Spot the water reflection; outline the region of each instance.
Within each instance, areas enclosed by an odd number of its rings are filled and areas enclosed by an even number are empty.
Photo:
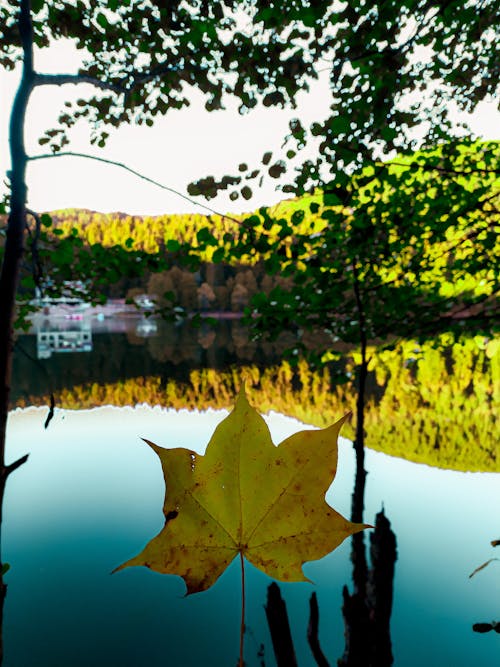
[[[57,320],[45,318],[36,328],[36,347],[38,359],[49,359],[53,353],[70,352],[92,352],[92,334],[90,322],[83,319],[83,316],[72,315],[62,320]]]
[[[36,335],[36,355],[38,359],[49,359],[52,354],[62,352],[89,352],[93,350],[92,333],[121,333],[130,331],[143,338],[158,335],[158,323],[154,318],[149,316],[149,302],[139,302],[138,309],[125,304],[124,300],[117,300],[95,307],[78,299],[69,301],[65,299],[60,299],[55,302],[40,303],[41,309],[32,316],[30,333]]]
[[[58,308],[59,315],[47,317],[40,313],[35,316],[32,330],[27,334],[21,334],[17,337],[11,399],[14,406],[22,398],[31,399],[88,382],[103,384],[134,378],[160,376],[166,380],[175,378],[180,382],[189,381],[190,370],[202,368],[228,369],[229,365],[250,362],[269,366],[279,359],[287,343],[285,337],[272,344],[258,345],[249,341],[247,329],[237,320],[220,320],[215,328],[204,322],[199,329],[186,324],[179,326],[132,312],[126,312],[119,316],[111,313],[108,305],[84,313],[81,320],[75,320],[66,309]],[[74,354],[52,354],[63,349]],[[38,358],[41,363],[32,362]]]
[[[11,460],[30,450],[30,460],[9,479],[4,510],[4,554],[11,567],[5,578],[8,584],[4,630],[6,667],[86,666],[97,664],[131,667],[234,665],[238,654],[239,574],[236,562],[208,592],[185,598],[183,580],[136,567],[110,576],[111,569],[133,555],[162,527],[163,479],[157,458],[139,439],[142,435],[164,446],[184,446],[202,453],[212,431],[226,413],[211,411],[199,413],[143,408],[58,411],[47,432],[42,428],[47,410],[34,408],[13,412],[9,424],[7,457]],[[395,664],[413,667],[424,665],[484,666],[493,664],[499,643],[495,632],[479,635],[471,630],[474,621],[497,618],[496,571],[487,569],[469,580],[471,565],[484,561],[484,550],[497,530],[500,493],[497,474],[445,472],[367,450],[366,463],[369,479],[365,501],[367,518],[372,520],[383,505],[397,535],[399,558],[396,572],[392,629]],[[319,635],[323,651],[332,665],[343,652],[342,587],[350,578],[349,543],[320,561],[305,565],[305,572],[316,584],[280,584],[287,606],[299,666],[310,667],[313,663],[306,636],[311,591],[316,591],[320,612]],[[248,565],[248,633],[245,658],[249,667],[260,666],[259,647],[263,644],[266,667],[274,665],[270,636],[263,607],[270,579]],[[351,445],[341,442],[338,475],[326,499],[342,513],[348,516],[355,468]],[[268,418],[274,441],[280,441],[303,426],[293,420],[274,415]]]
[[[135,331],[138,336],[146,338],[146,337],[155,336],[158,332],[158,323],[155,319],[151,318],[142,317],[136,324]]]

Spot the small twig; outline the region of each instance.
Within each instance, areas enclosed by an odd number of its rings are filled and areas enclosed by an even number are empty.
[[[50,405],[49,412],[46,419],[44,424],[44,428],[47,429],[49,425],[50,422],[54,416],[55,405],[55,401],[53,393],[51,393],[50,396]]]
[[[310,599],[310,615],[307,636],[308,642],[315,660],[319,667],[329,667],[329,664],[321,649],[318,636],[319,622],[319,611],[316,593],[313,592]]]
[[[469,578],[471,578],[477,573],[487,567],[491,562],[500,560],[499,558],[492,558],[490,559],[479,566],[469,575]]]
[[[43,159],[63,157],[79,157],[96,161],[121,168],[143,180],[180,197],[192,204],[203,208],[211,213],[232,221],[241,226],[242,222],[230,216],[221,213],[204,204],[200,203],[176,190],[157,181],[135,170],[123,163],[105,158],[79,152],[67,151],[62,152],[36,155],[27,157],[29,161],[33,161]]]
[[[473,624],[472,628],[474,632],[485,633],[493,630],[498,633],[500,633],[500,622],[494,621],[490,623],[477,623]]]
[[[7,466],[3,466],[0,474],[4,481],[8,476],[27,461],[29,454],[26,454]]]

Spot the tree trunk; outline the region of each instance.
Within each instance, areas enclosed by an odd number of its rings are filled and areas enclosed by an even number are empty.
[[[354,290],[357,306],[359,322],[361,361],[358,368],[358,379],[356,409],[356,428],[354,446],[356,457],[356,470],[354,491],[352,496],[351,521],[358,523],[363,523],[365,484],[366,486],[366,472],[364,467],[365,457],[365,441],[364,418],[366,383],[368,371],[367,350],[367,338],[366,323],[357,270],[353,263]],[[351,557],[353,565],[353,576],[354,590],[364,597],[366,593],[367,573],[367,564],[364,537],[364,530],[353,535]]]
[[[371,654],[372,664],[378,667],[390,667],[393,663],[392,646],[390,630],[390,622],[393,599],[393,583],[397,556],[396,537],[383,510],[376,515],[375,529],[370,536],[370,554],[371,568],[369,574],[367,596],[371,627]]]
[[[24,250],[24,237],[26,225],[26,201],[27,197],[26,174],[27,157],[24,142],[24,125],[27,106],[35,81],[32,52],[33,38],[29,0],[22,0],[19,18],[19,27],[24,53],[22,77],[16,94],[11,113],[9,133],[11,160],[10,182],[11,186],[10,207],[3,258],[0,276],[0,459],[3,480],[11,471],[9,466],[5,466],[5,437],[10,395],[11,377],[12,373],[13,329],[15,314],[15,303]]]
[[[397,555],[395,534],[390,530],[390,524],[382,511],[377,515],[375,531],[370,537],[371,571],[367,567],[367,558],[363,531],[353,536],[352,541],[351,559],[353,566],[353,578],[354,590],[351,595],[345,586],[343,590],[343,612],[345,631],[345,647],[344,654],[338,662],[339,667],[390,667],[393,661],[390,632],[390,618],[392,609],[394,569]],[[364,466],[364,416],[366,383],[368,372],[366,323],[356,267],[353,264],[354,290],[357,304],[360,330],[361,362],[358,368],[358,385],[356,419],[356,432],[354,446],[356,454],[356,471],[351,518],[353,522],[363,522],[366,473]]]
[[[24,125],[27,106],[35,81],[35,73],[33,67],[33,33],[31,19],[30,0],[21,0],[18,25],[24,54],[22,77],[12,107],[9,130],[11,161],[10,183],[11,187],[10,207],[2,265],[0,275],[0,539],[1,537],[2,511],[6,481],[10,473],[26,461],[27,455],[6,466],[5,457],[6,431],[9,407],[12,371],[12,359],[14,339],[13,332],[15,313],[15,303],[24,250],[24,239],[26,224],[26,201],[27,197],[26,174],[27,159],[24,142]],[[6,592],[6,587],[2,578],[0,582],[0,624],[3,616],[3,604]],[[0,641],[0,662],[3,654],[3,648]],[[0,544],[0,562],[1,560],[1,542]]]
[[[351,595],[345,585],[343,592],[343,603],[342,610],[344,619],[345,635],[345,648],[343,657],[338,661],[338,665],[344,667],[364,667],[370,664],[366,660],[367,643],[370,625],[367,598],[367,585],[368,575],[366,551],[364,537],[364,530],[352,536],[351,549],[351,560],[353,567],[353,579],[354,589]],[[355,263],[353,263],[354,290],[358,312],[361,353],[361,362],[358,368],[358,380],[356,410],[356,428],[354,446],[356,457],[356,468],[354,489],[352,497],[351,518],[353,522],[359,523],[363,522],[365,484],[366,480],[366,472],[364,468],[364,413],[366,384],[368,364],[366,356],[367,340],[366,324],[357,271]]]

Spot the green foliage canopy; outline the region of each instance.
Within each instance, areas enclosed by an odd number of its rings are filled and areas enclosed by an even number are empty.
[[[462,0],[436,4],[421,0],[360,1],[339,3],[328,0],[283,0],[277,3],[260,0],[177,0],[167,3],[156,0],[91,1],[33,0],[30,4],[34,45],[48,49],[55,40],[71,40],[84,58],[79,73],[50,75],[36,72],[31,85],[93,84],[95,90],[61,112],[58,127],[49,129],[41,140],[57,153],[67,142],[66,130],[83,117],[94,127],[93,142],[103,147],[112,127],[125,123],[152,124],[157,116],[190,104],[190,89],[202,92],[208,110],[222,108],[228,94],[238,97],[242,114],[261,102],[267,106],[293,106],[297,91],[306,90],[322,68],[329,71],[331,98],[330,114],[305,128],[297,119],[291,122],[287,148],[277,160],[267,153],[261,166],[274,179],[286,171],[286,163],[314,137],[319,138],[317,158],[301,166],[296,187],[319,185],[342,167],[363,163],[373,152],[414,147],[411,128],[427,126],[427,142],[434,143],[456,130],[446,103],[452,100],[459,108],[472,111],[478,102],[495,94],[498,84],[496,57],[498,50],[498,4],[492,0],[469,2]],[[0,66],[10,69],[23,58],[23,39],[18,22],[19,2],[8,0],[0,8]],[[204,182],[206,193],[232,184],[227,180]],[[251,172],[239,173],[242,195]]]
[[[318,215],[306,232],[299,232],[297,225],[306,217],[302,210],[266,226],[265,219],[242,234],[232,252],[237,256],[259,252],[264,255],[267,271],[290,277],[292,285],[278,286],[269,294],[254,297],[248,321],[260,336],[293,328],[299,331],[320,328],[326,333],[324,352],[337,340],[354,343],[370,340],[386,340],[397,335],[409,338],[417,336],[426,337],[452,328],[469,327],[476,333],[493,331],[497,323],[499,278],[499,251],[500,152],[498,143],[469,144],[452,142],[435,149],[418,153],[410,159],[398,159],[359,170],[343,187],[332,182],[322,194],[323,204],[312,202],[309,208]]]

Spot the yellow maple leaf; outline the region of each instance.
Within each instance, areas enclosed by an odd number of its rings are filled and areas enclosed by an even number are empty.
[[[270,576],[281,581],[308,581],[302,570],[303,562],[320,559],[341,544],[346,537],[367,527],[349,522],[326,503],[325,495],[336,473],[338,432],[347,415],[326,429],[302,431],[291,436],[275,447],[264,419],[249,404],[243,389],[231,413],[217,427],[203,456],[184,448],[165,449],[145,440],[160,458],[166,484],[164,507],[165,525],[161,532],[149,542],[140,554],[120,566],[118,570],[131,566],[145,566],[160,573],[181,575],[185,581],[188,594],[205,590],[213,584],[238,554]]]

